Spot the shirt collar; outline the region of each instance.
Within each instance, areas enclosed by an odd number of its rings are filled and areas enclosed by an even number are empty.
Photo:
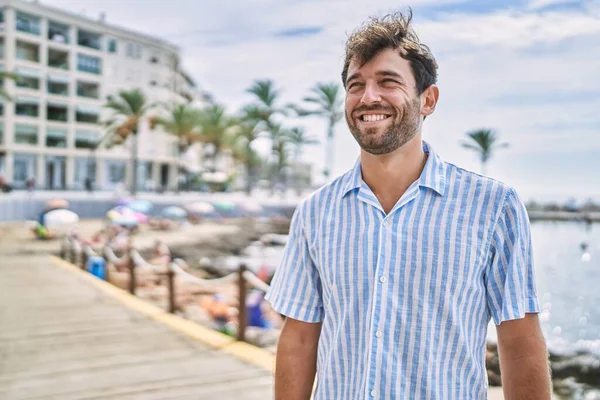
[[[421,174],[418,180],[418,185],[422,187],[430,188],[440,195],[444,195],[446,191],[446,177],[445,179],[446,167],[445,162],[436,154],[431,146],[427,142],[423,141],[423,149],[428,154],[428,158]],[[360,156],[356,161],[353,168],[349,172],[345,180],[344,188],[342,192],[342,197],[344,197],[350,192],[361,187],[363,184],[361,169]]]

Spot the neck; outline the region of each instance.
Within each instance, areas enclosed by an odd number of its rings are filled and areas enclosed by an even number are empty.
[[[421,134],[419,134],[394,152],[382,155],[374,155],[361,150],[361,161],[362,177],[365,182],[371,189],[384,209],[387,214],[402,196],[409,186],[419,178],[425,165],[427,158],[422,146]]]

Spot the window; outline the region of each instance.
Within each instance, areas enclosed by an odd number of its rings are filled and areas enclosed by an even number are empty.
[[[0,103],[0,116],[3,116],[4,114],[4,103]],[[0,142],[1,144],[1,139]]]
[[[80,130],[75,131],[75,147],[81,149],[94,149],[99,139],[99,135],[96,131]]]
[[[4,42],[4,38],[0,38],[0,58],[4,58],[5,49]]]
[[[94,159],[88,158],[75,158],[75,172],[74,183],[77,188],[85,188],[85,180],[88,178],[94,181],[96,174],[96,163]]]
[[[78,29],[77,34],[77,43],[81,46],[87,47],[99,50],[101,49],[101,43],[102,35],[80,29]]]
[[[98,99],[99,97],[99,84],[97,83],[89,82],[77,81],[77,96]]]
[[[58,22],[49,21],[48,28],[48,39],[55,42],[69,44],[69,26],[64,24],[56,23]]]
[[[63,128],[51,127],[46,128],[46,147],[61,148],[67,148],[67,130]]]
[[[125,181],[125,162],[119,161],[114,161],[109,163],[107,161],[109,174],[108,178],[110,183],[119,183]]]
[[[2,8],[0,8],[0,31],[4,30],[5,25],[4,14],[4,9]],[[0,170],[1,172],[1,168]]]
[[[47,92],[50,94],[62,96],[69,96],[69,79],[67,76],[53,75],[48,75],[47,80]]]
[[[155,55],[150,58],[150,63],[154,64],[158,64],[159,63],[159,59],[158,56]]]
[[[108,40],[108,52],[111,53],[116,53],[117,51],[117,40],[112,38]]]
[[[19,186],[24,185],[26,180],[31,177],[35,177],[36,173],[37,157],[32,154],[19,153],[15,153],[13,163],[14,168],[13,171],[13,182]]]
[[[15,132],[14,141],[18,144],[22,144],[37,145],[38,139],[38,127],[34,125],[16,124],[15,127]]]
[[[59,69],[68,70],[69,68],[69,52],[50,48],[48,50],[48,66]]]
[[[2,122],[0,122],[0,144],[3,144],[4,142],[4,123]],[[3,163],[0,163],[0,175],[2,175],[3,169]],[[1,159],[2,155],[0,153],[0,160],[4,161]]]
[[[101,74],[101,68],[102,64],[100,58],[86,55],[78,54],[77,57],[77,65],[79,71],[87,72],[97,74]]]
[[[98,123],[100,111],[99,108],[79,105],[77,105],[76,112],[76,122],[93,123]]]
[[[141,45],[133,43],[127,43],[126,50],[126,56],[137,59],[141,58],[141,54],[142,50]]]
[[[16,87],[23,88],[35,90],[39,90],[40,82],[39,75],[39,71],[34,69],[24,68],[17,68],[16,71],[17,78],[16,81]]]
[[[66,104],[54,103],[47,103],[47,120],[51,121],[55,121],[66,122],[68,119],[68,107]]]
[[[39,103],[37,99],[30,98],[18,97],[15,101],[15,114],[21,116],[37,117],[39,114]]]
[[[23,60],[33,62],[39,62],[39,46],[36,44],[21,41],[17,40],[16,45],[16,59]]]
[[[17,11],[16,18],[16,28],[18,31],[25,32],[37,35],[40,35],[40,18],[32,15]]]

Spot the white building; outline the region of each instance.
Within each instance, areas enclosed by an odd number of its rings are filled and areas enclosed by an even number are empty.
[[[160,39],[106,24],[102,15],[97,21],[37,3],[18,0],[0,0],[0,69],[18,74],[18,80],[4,79],[3,88],[13,99],[1,104],[0,127],[0,173],[17,188],[23,187],[27,178],[34,177],[38,188],[55,189],[82,189],[87,178],[93,179],[96,189],[112,189],[121,182],[128,182],[132,176],[128,146],[117,146],[109,150],[105,149],[91,150],[105,133],[100,122],[111,113],[101,107],[120,90],[138,88],[142,90],[151,102],[192,100],[198,92],[193,81],[179,70],[179,51],[177,47]],[[138,184],[142,189],[145,183],[151,180],[156,184],[171,188],[176,185],[178,161],[175,138],[159,131],[149,131],[147,124],[139,132],[139,153]]]

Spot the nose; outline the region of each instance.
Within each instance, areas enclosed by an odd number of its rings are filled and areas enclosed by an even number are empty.
[[[378,88],[376,84],[372,82],[367,82],[365,86],[363,94],[361,98],[361,103],[366,104],[378,103],[381,102],[381,97]]]

